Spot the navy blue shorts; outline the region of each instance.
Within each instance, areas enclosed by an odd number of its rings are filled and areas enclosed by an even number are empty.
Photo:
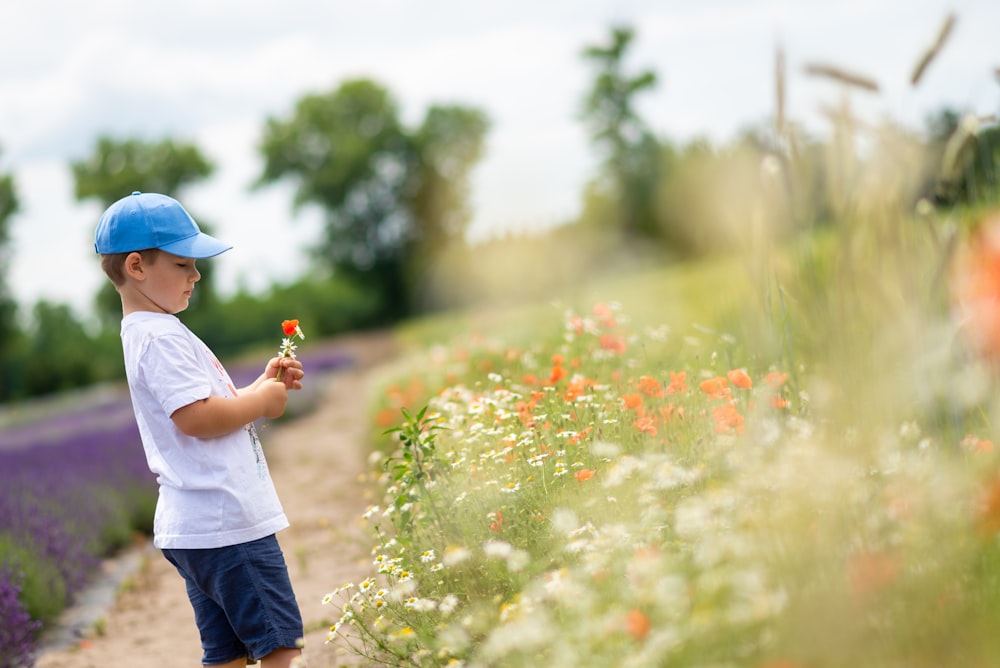
[[[177,569],[184,578],[201,638],[204,665],[222,664],[243,657],[256,661],[280,648],[294,648],[304,635],[302,619],[291,585],[282,551],[275,536],[271,535],[248,543],[212,549],[162,549],[163,554]]]

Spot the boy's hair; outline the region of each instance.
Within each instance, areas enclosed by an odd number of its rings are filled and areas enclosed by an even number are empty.
[[[101,268],[111,281],[116,288],[124,284],[126,279],[124,267],[125,260],[132,252],[124,252],[122,253],[114,253],[101,255]],[[155,262],[161,250],[153,248],[137,251],[142,257],[144,261]]]

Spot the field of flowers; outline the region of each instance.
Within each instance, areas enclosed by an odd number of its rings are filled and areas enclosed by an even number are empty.
[[[934,200],[973,170],[970,153],[984,119],[965,116],[939,151],[886,117],[859,118],[849,93],[878,85],[828,66],[817,70],[839,86],[839,102],[830,106],[830,143],[821,151],[796,123],[783,122],[783,57],[779,53],[774,150],[734,157],[689,200],[720,205],[684,223],[744,251],[693,299],[676,290],[678,272],[665,272],[647,294],[638,297],[628,277],[546,315],[498,314],[487,336],[457,322],[393,379],[375,413],[376,422],[391,429],[373,456],[379,502],[365,512],[373,545],[370,576],[359,582],[334,583],[324,599],[333,611],[328,640],[378,665],[498,667],[694,666],[771,668],[988,666],[1000,657],[1000,463],[995,443],[1000,403],[1000,193],[983,191],[969,208],[941,206]],[[908,80],[914,87],[947,39],[951,16]],[[691,306],[727,294],[731,304],[706,317],[686,318]]]
[[[383,666],[739,666],[768,667],[989,665],[1000,653],[1000,476],[993,430],[996,388],[990,364],[965,350],[939,301],[877,308],[853,291],[855,276],[842,276],[812,309],[838,304],[849,316],[820,332],[799,332],[778,318],[770,345],[687,323],[655,323],[656,309],[643,308],[641,321],[611,300],[580,309],[564,306],[512,332],[533,332],[505,339],[502,329],[432,347],[389,383],[375,419],[395,427],[374,460],[382,499],[365,514],[373,540],[371,577],[338,586],[324,598],[334,612],[328,640]],[[810,336],[829,354],[804,358],[781,338]],[[883,287],[895,289],[893,271],[877,270]],[[802,323],[821,315],[815,310],[787,315]],[[841,348],[835,341],[852,337],[856,346]]]
[[[100,560],[126,545],[137,536],[150,535],[157,493],[155,481],[147,466],[126,387],[108,386],[44,401],[32,406],[8,406],[0,427],[0,668],[15,668],[32,665],[40,632],[69,605],[97,572]],[[352,363],[336,346],[316,345],[299,355],[312,375],[328,372]],[[232,364],[229,372],[237,386],[246,385],[259,375],[263,364],[255,362]],[[294,394],[285,415],[290,417],[308,410],[319,396],[304,390]]]
[[[38,632],[44,624],[51,623],[88,581],[99,565],[99,559],[130,542],[134,532],[150,530],[156,495],[155,483],[146,465],[127,394],[109,389],[78,398],[40,419],[4,430],[0,436],[0,610],[0,666],[29,665]]]

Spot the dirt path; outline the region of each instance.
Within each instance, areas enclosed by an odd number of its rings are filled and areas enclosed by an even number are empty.
[[[358,520],[370,502],[359,479],[366,471],[364,442],[368,435],[366,417],[375,370],[396,352],[389,334],[368,334],[349,337],[332,342],[354,358],[354,366],[327,376],[317,408],[304,417],[268,429],[261,434],[273,478],[292,527],[278,534],[306,626],[306,655],[308,668],[325,668],[351,664],[353,657],[340,655],[332,645],[324,645],[332,610],[320,603],[323,595],[347,581],[357,582],[369,573],[370,545]],[[200,665],[201,650],[193,615],[179,575],[155,549],[147,548],[137,551],[143,565],[125,581],[100,623],[102,634],[91,634],[68,647],[58,647],[43,652],[36,663],[37,668],[187,668]]]

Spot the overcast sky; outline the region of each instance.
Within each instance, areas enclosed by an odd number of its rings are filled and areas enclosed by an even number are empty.
[[[491,3],[445,0],[287,1],[183,0],[136,2],[132,0],[7,0],[0,5],[0,171],[14,174],[23,209],[12,221],[13,263],[7,280],[22,305],[41,298],[70,303],[82,313],[104,280],[92,249],[93,230],[101,211],[97,203],[75,203],[68,163],[90,154],[99,133],[117,138],[174,139],[194,142],[218,166],[212,180],[174,195],[236,248],[213,260],[224,293],[241,283],[255,289],[297,276],[302,250],[318,233],[318,217],[307,212],[293,218],[287,186],[248,192],[261,167],[255,145],[268,116],[286,117],[302,94],[328,92],[350,77],[370,77],[391,90],[408,124],[418,123],[430,103],[457,103],[482,108],[492,120],[486,156],[474,172],[474,236],[501,230],[535,229],[567,220],[577,212],[581,186],[594,171],[594,159],[577,114],[592,73],[579,55],[585,45],[606,41],[610,25],[629,24],[638,32],[629,63],[631,71],[651,67],[659,77],[658,87],[641,101],[642,114],[661,136],[680,143],[701,136],[723,143],[745,127],[767,122],[774,109],[774,54],[778,44],[785,50],[788,72],[788,115],[821,133],[820,104],[838,101],[838,87],[803,74],[804,63],[825,62],[873,77],[881,86],[879,94],[851,94],[861,112],[921,128],[924,117],[944,106],[984,115],[1000,112],[1000,88],[993,72],[1000,65],[999,0],[618,0],[507,0]],[[951,10],[959,17],[949,43],[915,90],[907,83],[914,66]]]

